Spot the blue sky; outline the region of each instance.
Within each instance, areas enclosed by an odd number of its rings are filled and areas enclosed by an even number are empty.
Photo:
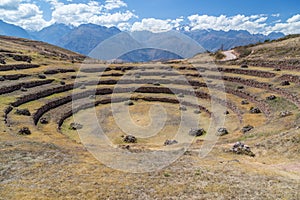
[[[155,32],[167,31],[173,29],[184,29],[188,31],[208,29],[229,31],[227,30],[247,30],[252,33],[260,33],[267,34],[273,31],[280,31],[286,34],[295,33],[300,33],[300,0],[252,0],[250,1],[240,0],[141,0],[39,0],[0,0],[0,19],[6,22],[18,25],[28,30],[39,30],[54,23],[63,23],[68,25],[77,26],[86,23],[92,23],[107,26],[115,26],[123,30],[135,31],[138,30],[147,30]]]

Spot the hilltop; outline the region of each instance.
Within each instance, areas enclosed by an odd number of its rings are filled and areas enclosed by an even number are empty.
[[[233,49],[238,57],[235,61],[215,62],[213,57],[207,53],[200,54],[190,59],[146,63],[106,64],[102,62],[88,59],[82,55],[45,43],[9,37],[0,37],[0,100],[1,119],[0,124],[0,199],[192,199],[299,199],[300,161],[300,98],[299,37],[294,36],[281,40]],[[204,158],[199,155],[202,145],[208,148],[215,143]],[[144,173],[128,173],[136,170]],[[106,136],[100,135],[102,129]],[[146,169],[157,169],[150,172]]]

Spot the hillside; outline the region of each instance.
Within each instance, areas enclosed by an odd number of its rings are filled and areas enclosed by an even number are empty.
[[[1,113],[0,130],[0,199],[299,199],[300,161],[300,69],[298,65],[291,65],[293,59],[299,61],[299,37],[244,48],[252,53],[235,61],[215,63],[210,54],[200,54],[191,59],[147,63],[107,64],[87,59],[83,56],[45,43],[8,37],[0,37],[0,82],[0,109]],[[275,62],[270,67],[266,62]]]

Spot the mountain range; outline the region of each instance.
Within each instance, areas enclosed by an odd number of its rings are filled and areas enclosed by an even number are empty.
[[[62,47],[72,51],[87,55],[103,41],[122,32],[118,28],[114,27],[110,28],[93,24],[84,24],[77,27],[72,27],[62,24],[54,24],[39,31],[33,32],[29,32],[17,26],[0,21],[0,35],[12,36],[30,39],[38,40]],[[181,31],[181,33],[191,38],[200,44],[206,51],[216,51],[220,49],[230,49],[237,46],[241,46],[265,41],[266,40],[272,40],[284,37],[284,33],[270,33],[269,35],[257,34],[251,34],[247,31],[241,30],[237,31],[235,30],[231,30],[227,32],[223,31],[207,30],[197,30],[193,31]],[[167,40],[157,39],[158,37],[162,37],[162,35],[143,31],[143,34],[133,32],[132,34],[140,41],[153,43],[153,40],[157,40],[156,43],[162,43],[166,46],[172,47],[176,40]],[[162,55],[162,52],[157,53],[153,52],[153,48],[150,47],[152,55]],[[130,60],[132,60],[132,54],[130,54]],[[146,51],[142,51],[144,55]],[[172,54],[168,54],[169,57]]]

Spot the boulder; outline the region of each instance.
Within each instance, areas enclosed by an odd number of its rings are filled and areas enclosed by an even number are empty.
[[[128,135],[124,137],[123,141],[126,143],[137,143],[137,138],[136,137],[131,135]]]
[[[31,116],[31,114],[29,110],[27,109],[17,109],[15,113],[16,114],[18,115]]]
[[[292,112],[288,111],[283,111],[281,112],[280,113],[280,117],[286,117],[292,115]]]
[[[271,95],[267,97],[266,96],[266,100],[270,100],[268,101],[272,100],[275,100],[277,97],[275,95]]]
[[[128,106],[130,106],[134,105],[134,102],[130,100],[129,100],[124,103],[124,104]]]
[[[201,114],[201,111],[197,109],[198,110],[194,110],[194,113],[197,114]]]
[[[168,146],[176,144],[178,144],[178,141],[174,140],[167,140],[164,142],[164,146]]]
[[[240,68],[248,68],[248,65],[244,64],[240,66],[242,67]]]
[[[240,89],[244,89],[244,86],[238,86],[237,89],[242,90]]]
[[[242,100],[241,103],[243,105],[248,105],[250,103],[246,100]]]
[[[253,128],[254,130],[254,127],[250,125],[248,125],[242,128],[242,133],[244,134],[252,130]]]
[[[46,79],[47,78],[46,75],[42,74],[40,74],[39,73],[38,78],[42,79]]]
[[[183,111],[187,111],[187,110],[186,106],[183,106],[183,105],[179,107],[179,110]]]
[[[2,76],[0,76],[0,81],[5,81],[5,78]]]
[[[231,113],[229,111],[225,111],[224,113],[225,115],[229,115]]]
[[[72,130],[78,130],[83,128],[83,125],[82,125],[78,123],[71,123],[69,128]]]
[[[280,85],[283,86],[289,86],[290,84],[290,82],[288,81],[283,81],[283,83],[282,81]]]
[[[196,137],[198,137],[203,135],[207,132],[202,128],[193,129],[195,128],[193,128],[189,131],[189,135]]]
[[[219,128],[216,135],[219,136],[223,136],[228,134],[228,130],[225,128]]]
[[[156,86],[160,86],[160,83],[158,82],[154,82],[153,85]]]
[[[241,142],[236,142],[232,147],[230,150],[232,152],[236,154],[245,155],[247,155],[253,157],[256,155],[251,151],[250,147]]]
[[[48,122],[47,118],[43,117],[40,119],[40,123],[43,124],[48,124]]]
[[[19,89],[23,92],[27,92],[28,91],[27,88],[22,87]]]
[[[28,127],[24,127],[20,129],[18,133],[20,135],[30,135],[31,133],[30,129]]]
[[[261,113],[260,109],[256,107],[251,107],[250,109],[250,113],[254,114],[258,114]]]

